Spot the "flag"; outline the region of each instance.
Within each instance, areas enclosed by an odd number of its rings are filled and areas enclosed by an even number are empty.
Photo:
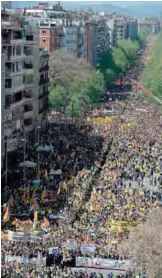
[[[48,228],[50,225],[50,224],[47,218],[45,216],[42,224],[43,229],[44,228]]]
[[[34,214],[34,222],[36,222],[37,224],[38,220],[38,211],[35,211]]]
[[[34,215],[33,228],[36,229],[38,222],[38,211],[36,211],[35,210]]]
[[[61,186],[62,189],[66,191],[67,191],[67,185],[64,181]]]
[[[7,222],[11,219],[10,218],[9,206],[7,206],[3,219],[3,222]]]
[[[34,198],[33,207],[34,212],[38,211],[40,208],[38,203],[37,202],[36,198]]]
[[[46,193],[45,189],[41,195],[41,200],[43,200],[47,198],[48,196],[47,191]]]
[[[14,206],[14,200],[13,195],[11,195],[9,201],[8,202],[9,206],[13,208]]]
[[[48,177],[48,172],[46,167],[45,172],[45,177]]]
[[[59,186],[57,194],[58,196],[60,194],[61,186]]]
[[[22,196],[21,200],[25,205],[27,202],[27,193],[26,195],[27,191],[26,193],[26,188],[25,186]]]

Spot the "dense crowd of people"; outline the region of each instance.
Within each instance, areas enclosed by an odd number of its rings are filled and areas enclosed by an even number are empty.
[[[34,162],[39,158],[39,172],[35,178],[35,169],[26,172],[27,181],[21,187],[17,181],[13,181],[12,189],[8,189],[8,196],[13,195],[14,205],[10,206],[12,223],[18,218],[22,221],[17,225],[11,225],[14,230],[23,230],[23,221],[30,218],[32,225],[28,225],[32,230],[35,219],[35,211],[38,211],[38,219],[33,229],[40,230],[40,236],[42,240],[33,242],[3,241],[2,250],[2,261],[4,266],[2,270],[2,277],[80,277],[94,278],[103,277],[102,274],[73,273],[72,269],[76,266],[76,257],[82,257],[101,258],[115,260],[127,260],[127,255],[122,253],[119,247],[121,242],[129,236],[130,227],[134,227],[146,219],[148,212],[154,207],[161,207],[162,203],[162,138],[161,119],[158,109],[153,105],[130,99],[126,104],[121,103],[115,104],[119,114],[106,124],[101,121],[99,126],[91,122],[75,127],[75,124],[68,124],[64,131],[64,125],[59,127],[59,132],[54,119],[39,131],[39,142],[35,143],[37,136],[28,138],[29,142],[26,151],[28,157],[26,159]],[[24,265],[5,262],[5,255],[24,256],[24,243],[28,251],[28,258],[36,257],[41,253],[42,261],[45,257],[44,267],[32,267],[24,276]],[[108,278],[125,277],[139,277],[144,278],[145,276],[135,276],[132,272],[117,275],[109,274]],[[52,151],[38,151],[39,146],[45,147],[51,145]],[[82,248],[85,244],[94,247],[92,251],[85,252]],[[57,254],[49,254],[49,247],[58,247]],[[45,229],[41,227],[46,221]],[[35,179],[40,182],[34,184]],[[34,197],[35,202],[31,203]],[[74,247],[69,247],[70,243]],[[6,226],[3,231],[6,232]]]

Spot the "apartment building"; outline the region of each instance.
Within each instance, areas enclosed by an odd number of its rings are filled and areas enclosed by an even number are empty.
[[[95,22],[86,22],[85,25],[85,38],[84,43],[84,57],[89,64],[93,67],[95,68],[97,65],[97,23]]]
[[[39,50],[39,39],[38,26],[25,25],[17,19],[13,12],[2,9],[1,13],[2,17],[2,62],[6,56],[4,68],[5,66],[4,86],[2,86],[2,93],[5,98],[5,112],[4,135],[7,136],[7,151],[10,152],[17,150],[21,137],[25,134],[33,130],[41,113],[39,106],[40,94],[39,96],[40,78],[40,62],[42,59],[42,51]],[[48,78],[44,80],[48,82]]]
[[[5,155],[5,129],[4,131],[5,125],[4,127],[5,123],[5,62],[6,58],[5,54],[1,54],[1,170],[3,167],[3,163]]]
[[[37,121],[37,119],[39,112],[39,107],[38,103],[39,95],[39,63],[40,57],[39,48],[39,44],[38,27],[36,26],[27,26],[29,25],[25,26],[25,42],[24,51],[26,56],[25,57],[25,61],[24,65],[25,71],[24,82],[25,86],[24,99],[24,109],[23,113],[24,123],[24,129],[25,133],[32,131]]]
[[[114,46],[118,44],[121,40],[126,39],[127,31],[127,27],[126,20],[123,18],[111,18],[113,19],[108,19],[107,22],[107,26],[109,27],[111,34],[111,46]]]
[[[70,24],[70,18],[71,20],[70,12],[68,12],[65,10],[63,8],[59,3],[55,5],[51,5],[47,3],[42,3],[44,2],[40,3],[36,6],[28,7],[30,8],[25,8],[24,12],[25,14],[25,19],[28,20],[31,18],[34,22],[39,24],[40,23],[43,21],[44,23],[48,23],[57,25],[59,24],[65,26],[69,24]]]
[[[60,25],[56,25],[56,24],[40,22],[39,25],[39,47],[42,48],[50,53],[54,51],[54,50],[59,48],[63,46],[64,42],[62,41],[64,40],[63,27]]]
[[[129,39],[133,40],[137,38],[138,34],[138,21],[135,19],[128,19],[126,23],[126,38]]]
[[[45,113],[48,108],[48,97],[49,93],[48,89],[49,79],[48,75],[49,67],[49,53],[43,49],[40,50],[39,71],[39,112],[38,121],[40,124],[43,120],[45,115]]]
[[[104,19],[101,19],[97,21],[97,66],[101,65],[100,64],[101,54],[109,50],[110,46],[110,38],[109,29]]]
[[[68,26],[64,28],[65,32],[64,45],[65,50],[70,53],[75,55],[78,56],[79,44],[78,46],[79,41],[78,43],[79,37],[79,27],[77,26]]]
[[[20,22],[12,15],[12,11],[7,11],[2,9],[1,13],[2,23],[2,53],[6,54],[5,69],[5,134],[8,138],[8,151],[16,150],[18,137],[22,129],[23,125],[23,106],[24,102],[23,98],[25,89],[24,78],[25,69],[24,68],[25,56],[24,51],[25,35],[25,31]]]

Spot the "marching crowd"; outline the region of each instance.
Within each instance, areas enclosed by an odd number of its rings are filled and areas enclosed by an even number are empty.
[[[18,183],[11,187],[14,203],[12,210],[12,215],[27,213],[33,222],[33,217],[38,209],[37,229],[41,229],[40,223],[46,218],[46,224],[41,241],[33,242],[26,242],[28,250],[28,258],[37,257],[39,252],[46,260],[44,268],[30,267],[24,276],[24,266],[4,263],[5,255],[23,256],[24,250],[24,243],[9,241],[2,244],[2,257],[4,265],[2,269],[2,277],[50,277],[77,277],[92,278],[103,277],[102,274],[73,272],[71,268],[76,266],[76,257],[82,256],[115,260],[127,260],[126,255],[121,253],[118,247],[122,241],[128,237],[130,227],[134,227],[146,219],[148,212],[154,207],[161,207],[162,203],[162,124],[159,112],[154,105],[143,103],[136,100],[130,100],[126,105],[118,104],[118,114],[108,126],[101,123],[100,127],[93,125],[93,129],[89,123],[74,129],[74,125],[70,124],[66,130],[55,130],[55,123],[50,123],[39,132],[39,145],[43,146],[52,145],[52,152],[37,152],[38,145],[31,141],[27,148],[27,160],[35,161],[39,154],[40,172],[40,184],[33,185],[32,179],[33,172],[28,173],[25,190],[21,193]],[[140,276],[129,273],[115,275],[109,274],[108,278],[139,277],[143,278],[147,276]],[[84,244],[94,246],[93,252],[85,253],[82,248]],[[54,246],[58,248],[56,256],[49,254],[49,248]],[[56,175],[51,172],[61,170],[61,174]],[[31,210],[31,201],[34,196],[35,202]],[[12,222],[17,217],[12,216]],[[76,246],[69,247],[70,243]],[[20,220],[24,220],[24,215]]]

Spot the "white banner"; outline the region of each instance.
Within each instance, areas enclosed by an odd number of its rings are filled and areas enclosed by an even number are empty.
[[[40,258],[36,257],[36,258],[27,259],[25,260],[27,264],[43,265],[47,264],[46,263],[46,258],[42,258],[42,260],[40,256]],[[6,264],[10,262],[14,262],[15,261],[21,264],[24,262],[24,258],[20,256],[14,256],[6,255],[5,258],[5,262]]]
[[[8,239],[11,241],[24,241],[28,242],[26,241],[34,242],[41,241],[42,239],[42,238],[37,236],[32,233],[15,232],[9,231],[8,231]]]
[[[126,270],[132,268],[131,262],[126,260],[113,260],[98,258],[91,258],[81,257],[77,257],[76,260],[76,266],[78,267],[82,267],[99,268],[112,269],[122,271],[122,270]]]

